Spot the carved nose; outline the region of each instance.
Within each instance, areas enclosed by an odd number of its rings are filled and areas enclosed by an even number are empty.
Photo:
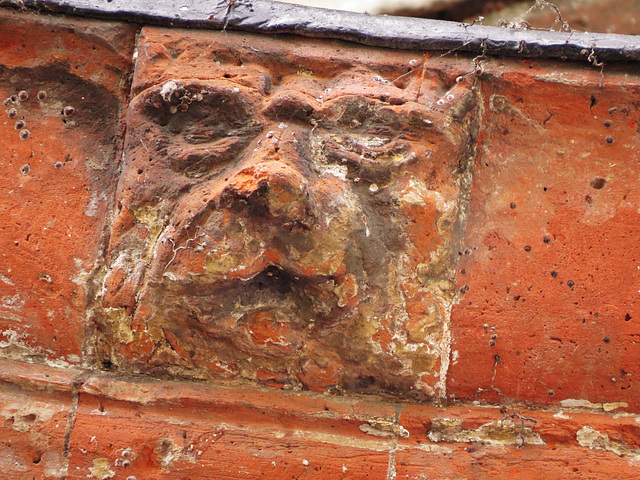
[[[299,171],[284,162],[270,161],[247,167],[238,172],[229,182],[222,194],[223,201],[230,209],[248,209],[252,215],[274,219],[284,224],[291,222],[306,225],[313,215],[310,202],[306,180]]]

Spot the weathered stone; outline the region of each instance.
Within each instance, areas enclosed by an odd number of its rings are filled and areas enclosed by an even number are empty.
[[[640,429],[637,416],[626,414],[595,413],[582,407],[542,410],[508,402],[490,408],[469,404],[440,407],[429,405],[398,405],[300,392],[227,388],[212,385],[112,377],[108,375],[96,375],[87,379],[80,391],[80,402],[71,441],[70,478],[84,478],[95,468],[115,472],[113,479],[135,474],[139,478],[177,474],[200,478],[232,478],[271,474],[275,478],[291,476],[320,478],[401,478],[503,478],[505,470],[525,478],[535,478],[541,472],[553,478],[605,478],[605,471],[615,471],[618,478],[633,479],[639,462]]]
[[[412,52],[371,50],[362,58],[360,48],[318,41],[308,42],[225,33],[172,31],[148,28],[141,35],[132,102],[129,108],[125,162],[117,193],[117,212],[110,241],[104,295],[96,311],[96,362],[122,371],[221,381],[247,380],[280,388],[387,393],[405,397],[431,398],[439,392],[445,325],[453,292],[457,239],[477,125],[475,93],[434,67],[430,68]]]
[[[76,372],[71,370],[37,366],[13,361],[0,360],[0,412],[2,423],[0,430],[0,467],[3,479],[12,480],[36,479],[51,480],[65,478],[68,458],[67,443],[74,404],[72,390]]]
[[[2,43],[0,62],[0,99],[3,103],[0,140],[2,175],[0,179],[0,217],[3,221],[0,242],[0,356],[27,359],[73,365],[81,362],[88,278],[96,263],[107,206],[111,202],[122,133],[122,107],[126,100],[135,28],[125,25],[10,13],[4,10],[0,14],[0,36]]]
[[[638,351],[638,169],[640,86],[631,66],[604,66],[588,51],[582,65],[559,62],[524,62],[367,48],[336,41],[149,28],[141,30],[131,99],[127,96],[134,27],[1,13],[1,95],[7,95],[3,166],[15,173],[4,178],[1,275],[0,410],[4,416],[0,454],[1,477],[13,480],[57,479],[386,478],[471,479],[514,478],[637,478],[640,452],[639,392],[635,380]],[[128,108],[126,141],[120,114]]]
[[[382,411],[393,414],[388,408],[365,403],[355,404],[348,402],[341,404],[302,395],[245,390],[243,396],[236,390],[184,383],[150,382],[139,385],[122,382],[120,391],[113,390],[106,376],[86,386],[97,396],[82,393],[71,441],[69,479],[100,478],[124,478],[133,475],[139,478],[152,478],[167,475],[178,475],[182,478],[217,479],[234,479],[244,476],[250,478],[264,474],[274,478],[386,478],[391,440],[368,436],[356,428],[365,418],[380,418]],[[148,404],[135,404],[123,400],[132,390],[144,389]],[[109,388],[112,399],[104,398],[102,387]],[[172,391],[171,400],[167,398],[167,391]],[[361,410],[360,414],[353,415],[354,410]],[[360,419],[350,419],[349,414]]]
[[[596,403],[623,403],[634,412],[640,408],[640,385],[635,379],[640,349],[638,338],[640,248],[635,240],[640,223],[637,157],[640,152],[638,126],[640,83],[637,77],[605,67],[604,76],[596,69],[588,71],[577,66],[531,62],[526,69],[508,69],[493,61],[487,70],[483,93],[486,114],[475,171],[465,249],[460,264],[458,287],[467,290],[452,311],[452,325],[454,358],[448,376],[449,393],[459,398],[500,400],[501,395],[542,404],[573,398]]]

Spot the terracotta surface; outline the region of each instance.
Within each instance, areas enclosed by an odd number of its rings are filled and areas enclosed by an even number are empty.
[[[471,404],[443,406],[390,404],[379,400],[320,396],[312,393],[230,388],[194,383],[118,377],[107,374],[80,374],[63,381],[65,370],[49,368],[2,361],[2,412],[5,418],[3,445],[9,479],[52,478],[162,478],[169,475],[181,478],[362,478],[383,479],[404,478],[445,480],[455,478],[504,478],[504,472],[523,478],[607,478],[607,472],[615,472],[616,478],[636,479],[640,453],[640,429],[637,416],[590,407],[571,406],[542,410],[511,402],[487,408]],[[42,378],[56,378],[56,394],[51,392]]]
[[[117,175],[116,165],[121,151],[122,107],[126,103],[135,29],[126,25],[3,13],[0,19],[0,99],[3,103],[0,131],[1,161],[4,173],[0,180],[0,349],[0,355],[73,365],[81,363],[85,310],[89,289],[87,280],[96,263],[106,211],[111,200],[111,188]]]
[[[640,266],[638,169],[640,86],[634,65],[594,66],[586,51],[584,63],[517,61],[367,48],[342,42],[144,27],[4,12],[0,14],[0,98],[6,98],[0,161],[6,172],[1,181],[0,334],[1,477],[16,480],[51,479],[178,480],[256,478],[437,479],[637,478],[640,465],[640,392],[638,387]]]
[[[428,399],[442,394],[448,308],[453,297],[461,213],[465,206],[468,169],[477,129],[476,96],[466,83],[457,84],[454,76],[442,78],[413,53],[375,51],[360,60],[361,49],[328,42],[310,44],[226,33],[183,32],[144,28],[140,40],[133,98],[129,109],[125,162],[117,193],[117,213],[109,246],[102,312],[95,313],[100,334],[96,362],[118,370],[212,380],[247,380],[280,388],[320,391],[381,393]],[[326,57],[332,58],[331,69],[325,66]]]
[[[596,72],[575,66],[566,66],[561,74],[555,65],[529,63],[525,71],[507,71],[496,62],[487,73],[487,81],[483,83],[485,114],[473,184],[465,250],[471,255],[462,255],[457,283],[469,290],[451,312],[454,356],[448,378],[449,394],[456,397],[499,400],[496,389],[511,398],[547,403],[574,398],[595,402],[625,402],[636,412],[640,406],[640,384],[636,379],[640,354],[640,306],[640,248],[635,240],[640,224],[640,193],[635,182],[638,177],[640,86],[637,77],[610,69],[603,78]]]

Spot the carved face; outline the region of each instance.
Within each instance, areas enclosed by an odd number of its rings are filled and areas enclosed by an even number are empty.
[[[133,99],[129,112],[126,156],[118,192],[118,214],[113,226],[108,273],[105,283],[106,329],[116,333],[104,337],[117,364],[151,372],[206,378],[248,379],[299,388],[389,391],[418,387],[432,394],[426,377],[432,377],[438,365],[443,312],[450,299],[451,249],[458,192],[455,176],[468,137],[450,118],[419,101],[419,71],[400,87],[380,76],[387,68],[357,67],[337,75],[317,76],[308,71],[256,63],[212,68],[206,79],[173,78],[148,87]]]

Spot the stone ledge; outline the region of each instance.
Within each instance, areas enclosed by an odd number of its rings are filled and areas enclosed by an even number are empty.
[[[484,478],[501,478],[492,468],[514,468],[527,478],[540,470],[567,478],[584,474],[586,467],[592,472],[613,469],[623,478],[631,478],[640,461],[640,416],[627,413],[593,412],[593,405],[582,408],[556,406],[543,410],[506,401],[499,405],[457,404],[445,406],[388,403],[380,400],[346,398],[306,393],[223,387],[94,373],[2,361],[1,403],[5,417],[14,419],[4,427],[14,445],[24,445],[13,456],[37,449],[37,444],[28,444],[28,432],[38,429],[49,439],[59,427],[43,424],[51,411],[71,413],[66,454],[69,462],[68,479],[95,477],[124,478],[131,473],[142,478],[174,472],[206,478],[235,478],[242,473],[272,472],[277,479],[294,472],[304,478],[387,478],[392,471],[420,478],[420,471],[432,479],[454,474],[464,477],[481,468]],[[43,404],[39,393],[23,394],[27,391],[71,391],[75,382],[78,394],[77,407],[68,397],[51,397]],[[56,455],[49,453],[48,462],[55,457],[63,470],[65,451],[61,442]]]

